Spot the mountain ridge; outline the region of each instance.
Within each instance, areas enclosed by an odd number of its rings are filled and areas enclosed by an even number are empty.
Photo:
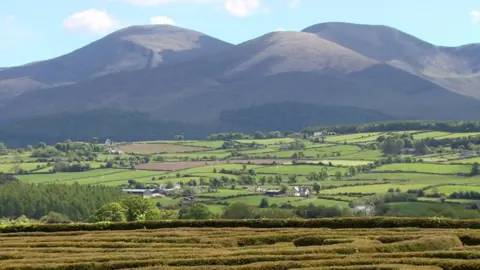
[[[202,126],[217,130],[227,127],[240,131],[253,128],[282,127],[288,128],[318,123],[346,123],[366,121],[395,119],[450,120],[480,120],[480,94],[473,86],[480,86],[480,77],[476,77],[476,67],[480,60],[472,55],[480,50],[480,45],[472,44],[459,47],[443,47],[430,44],[393,28],[381,26],[330,23],[310,26],[301,32],[286,31],[269,33],[236,45],[213,41],[218,47],[212,47],[184,60],[147,68],[121,71],[82,80],[72,84],[47,88],[36,91],[24,91],[0,105],[0,114],[4,115],[3,122],[16,123],[21,126],[35,117],[42,117],[42,124],[60,114],[75,114],[75,120],[83,116],[93,119],[89,112],[113,109],[146,113],[152,119],[141,123],[169,123],[167,127],[184,127],[190,131],[189,125]],[[158,44],[142,35],[142,31],[149,31],[148,27],[137,33],[134,27],[116,31],[115,35],[135,40],[140,36],[143,42],[160,51],[169,43]],[[189,30],[167,27],[168,31],[186,33],[175,36],[170,43],[193,44],[185,41],[195,39]],[[25,87],[36,82],[24,78]],[[71,128],[88,128],[88,124],[84,124]],[[295,125],[284,122],[299,119]],[[284,113],[278,104],[286,104]],[[275,115],[284,120],[276,121]],[[104,116],[97,121],[106,121]],[[315,117],[306,117],[309,113]]]
[[[457,93],[480,99],[480,92],[475,90],[475,86],[480,84],[480,67],[480,44],[470,44],[450,47],[434,45],[402,31],[388,26],[380,25],[367,25],[336,22],[337,23],[322,23],[310,26],[301,31],[313,33],[380,62],[383,62],[429,80]],[[461,82],[464,77],[476,79]]]
[[[221,50],[225,49],[233,45],[198,32],[174,26],[160,25],[149,25],[147,26],[131,26],[114,32],[85,46],[64,55],[47,60],[31,63],[16,67],[11,67],[0,72],[0,98],[13,88],[17,80],[29,81],[32,87],[24,86],[25,90],[19,92],[23,92],[74,83],[117,72],[152,68],[163,65],[169,66]],[[2,87],[2,83],[9,82],[9,85]]]

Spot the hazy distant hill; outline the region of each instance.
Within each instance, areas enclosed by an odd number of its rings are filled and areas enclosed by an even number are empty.
[[[480,100],[473,98],[479,93],[476,74],[479,65],[478,44],[454,48],[438,47],[389,27],[334,23],[311,26],[302,32],[278,32],[270,33],[234,46],[208,37],[203,37],[215,46],[196,51],[195,57],[177,52],[171,59],[163,54],[162,62],[146,67],[141,57],[131,63],[143,64],[129,66],[130,71],[117,72],[80,81],[74,84],[23,93],[0,107],[0,114],[4,115],[2,120],[14,122],[18,129],[16,134],[28,132],[26,120],[41,116],[41,123],[47,123],[50,115],[65,115],[59,123],[68,123],[68,115],[74,114],[80,124],[68,126],[70,134],[75,134],[75,128],[82,129],[79,133],[87,133],[99,136],[106,131],[98,129],[107,118],[98,117],[95,126],[79,120],[84,115],[92,120],[91,111],[100,112],[107,109],[146,113],[149,120],[142,123],[167,123],[159,134],[168,134],[170,127],[194,133],[198,126],[207,127],[198,134],[219,130],[290,129],[308,125],[353,123],[397,119],[466,120],[480,120]],[[180,31],[190,38],[192,31],[171,27],[155,27],[159,40],[167,40],[168,33]],[[118,40],[134,29],[145,29],[133,27],[115,33],[102,40]],[[146,34],[140,40],[151,48],[158,48],[155,41],[149,42]],[[175,34],[171,42],[188,39],[182,34]],[[114,113],[115,123],[120,123],[122,118]],[[100,53],[98,62],[109,62]],[[148,127],[149,137],[157,134]],[[140,123],[136,130],[140,132],[143,128]],[[117,66],[122,60],[116,60]],[[25,80],[27,87],[30,81]]]
[[[198,32],[173,26],[161,25],[149,25],[147,26],[133,26],[115,32],[84,47],[65,55],[52,59],[33,63],[22,66],[9,68],[0,72],[0,98],[9,96],[13,96],[25,91],[59,85],[72,83],[116,72],[153,68],[160,66],[169,66],[193,59],[197,57],[219,52],[233,45],[208,36]]]
[[[322,23],[305,28],[302,32],[314,33],[325,39],[336,43],[375,60],[391,65],[433,81],[455,92],[471,96],[480,99],[480,92],[478,88],[480,81],[480,45],[473,44],[457,47],[442,47],[431,44],[391,27],[376,25],[365,25],[345,23]]]

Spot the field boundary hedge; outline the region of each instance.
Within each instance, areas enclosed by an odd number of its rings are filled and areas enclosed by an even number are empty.
[[[267,219],[245,220],[173,220],[134,222],[104,223],[84,223],[62,224],[41,224],[17,226],[9,226],[0,228],[0,233],[29,232],[50,232],[73,231],[125,230],[153,229],[188,227],[238,227],[261,228],[329,228],[333,229],[348,228],[398,228],[405,227],[428,228],[451,228],[480,229],[480,219],[461,220],[457,219],[429,218],[385,218],[356,217],[352,218],[333,218],[311,219],[289,219],[279,220]]]

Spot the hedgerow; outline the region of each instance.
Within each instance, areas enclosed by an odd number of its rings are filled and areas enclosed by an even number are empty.
[[[171,220],[157,221],[135,222],[101,223],[84,223],[62,224],[38,224],[18,226],[8,226],[0,229],[1,233],[18,232],[50,232],[73,231],[123,230],[154,229],[170,228],[203,227],[211,227],[215,228],[230,227],[269,228],[330,228],[334,229],[339,228],[397,228],[406,227],[429,228],[459,228],[480,229],[480,220],[475,219],[469,220],[429,218],[400,218],[394,217],[390,218],[378,217],[371,218],[367,217],[352,217],[350,218],[333,218],[311,219],[298,219],[276,220],[267,219],[253,220]]]

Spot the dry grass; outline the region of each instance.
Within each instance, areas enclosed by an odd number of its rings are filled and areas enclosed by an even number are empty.
[[[398,229],[302,229],[286,228],[278,229],[226,228],[178,228],[172,229],[120,231],[33,233],[3,234],[0,240],[0,269],[193,269],[351,269],[479,269],[480,250],[462,245],[458,235],[480,235],[480,231],[472,230],[396,228]],[[318,246],[303,246],[295,247],[291,240],[307,236],[324,239]]]

